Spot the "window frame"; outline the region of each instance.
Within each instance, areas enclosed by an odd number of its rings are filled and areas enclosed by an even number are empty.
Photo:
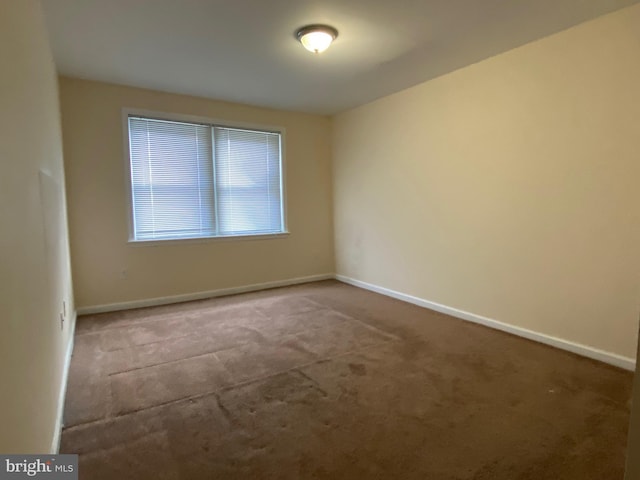
[[[290,235],[287,218],[286,165],[286,133],[284,127],[278,126],[226,120],[183,114],[170,113],[130,108],[123,108],[121,115],[123,137],[125,185],[126,189],[127,229],[128,233],[127,244],[134,246],[152,246],[195,243],[204,243],[224,241],[266,240],[286,237]],[[133,201],[131,169],[130,138],[129,127],[129,117],[138,117],[175,122],[200,124],[212,127],[225,127],[273,133],[280,134],[280,185],[282,220],[282,232],[270,233],[230,235],[203,237],[157,239],[136,239],[134,230]]]

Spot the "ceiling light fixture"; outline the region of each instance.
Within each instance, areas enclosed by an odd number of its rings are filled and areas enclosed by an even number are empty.
[[[295,34],[296,38],[300,41],[305,48],[311,52],[316,53],[320,53],[324,51],[328,48],[338,35],[338,31],[333,27],[325,25],[308,25],[297,30]]]

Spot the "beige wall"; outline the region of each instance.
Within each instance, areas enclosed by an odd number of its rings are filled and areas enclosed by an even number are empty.
[[[73,307],[66,227],[63,165],[56,74],[49,48],[39,3],[33,0],[0,1],[0,57],[2,61],[0,77],[0,223],[3,229],[0,238],[0,317],[2,322],[0,376],[0,453],[46,453],[50,451],[55,433],[65,358],[70,339]],[[66,304],[67,320],[62,329],[59,317],[64,300]]]
[[[522,327],[631,358],[635,358],[640,288],[640,5],[594,20],[336,116],[333,141],[336,262],[339,274]]]
[[[330,121],[328,117],[264,109],[198,98],[61,77],[61,98],[69,206],[70,233],[75,291],[78,307],[84,307],[192,293],[334,272],[331,206]],[[240,122],[281,126],[286,129],[286,182],[289,237],[262,240],[217,240],[200,243],[178,243],[150,246],[128,244],[128,213],[122,120],[122,108],[134,108]],[[126,279],[121,273],[127,271]]]

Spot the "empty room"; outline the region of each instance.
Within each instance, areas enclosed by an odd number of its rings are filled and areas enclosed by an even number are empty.
[[[0,197],[1,201],[0,470],[1,478],[136,479],[235,479],[640,480],[640,376],[636,375],[640,298],[640,0],[428,0],[402,3],[382,0],[3,0],[0,4]]]

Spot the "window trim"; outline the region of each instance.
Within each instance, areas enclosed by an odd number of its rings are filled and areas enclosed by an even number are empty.
[[[127,244],[137,246],[152,246],[194,243],[204,243],[221,241],[266,240],[287,237],[290,233],[288,227],[287,210],[286,167],[286,133],[284,127],[264,124],[258,124],[229,120],[223,120],[198,116],[130,108],[124,107],[121,113],[121,117],[123,137],[125,188],[126,186],[127,232]],[[160,120],[201,124],[210,126],[235,128],[274,133],[278,133],[280,137],[280,167],[282,232],[201,237],[139,240],[134,238],[134,225],[129,132],[129,118],[132,116]]]

